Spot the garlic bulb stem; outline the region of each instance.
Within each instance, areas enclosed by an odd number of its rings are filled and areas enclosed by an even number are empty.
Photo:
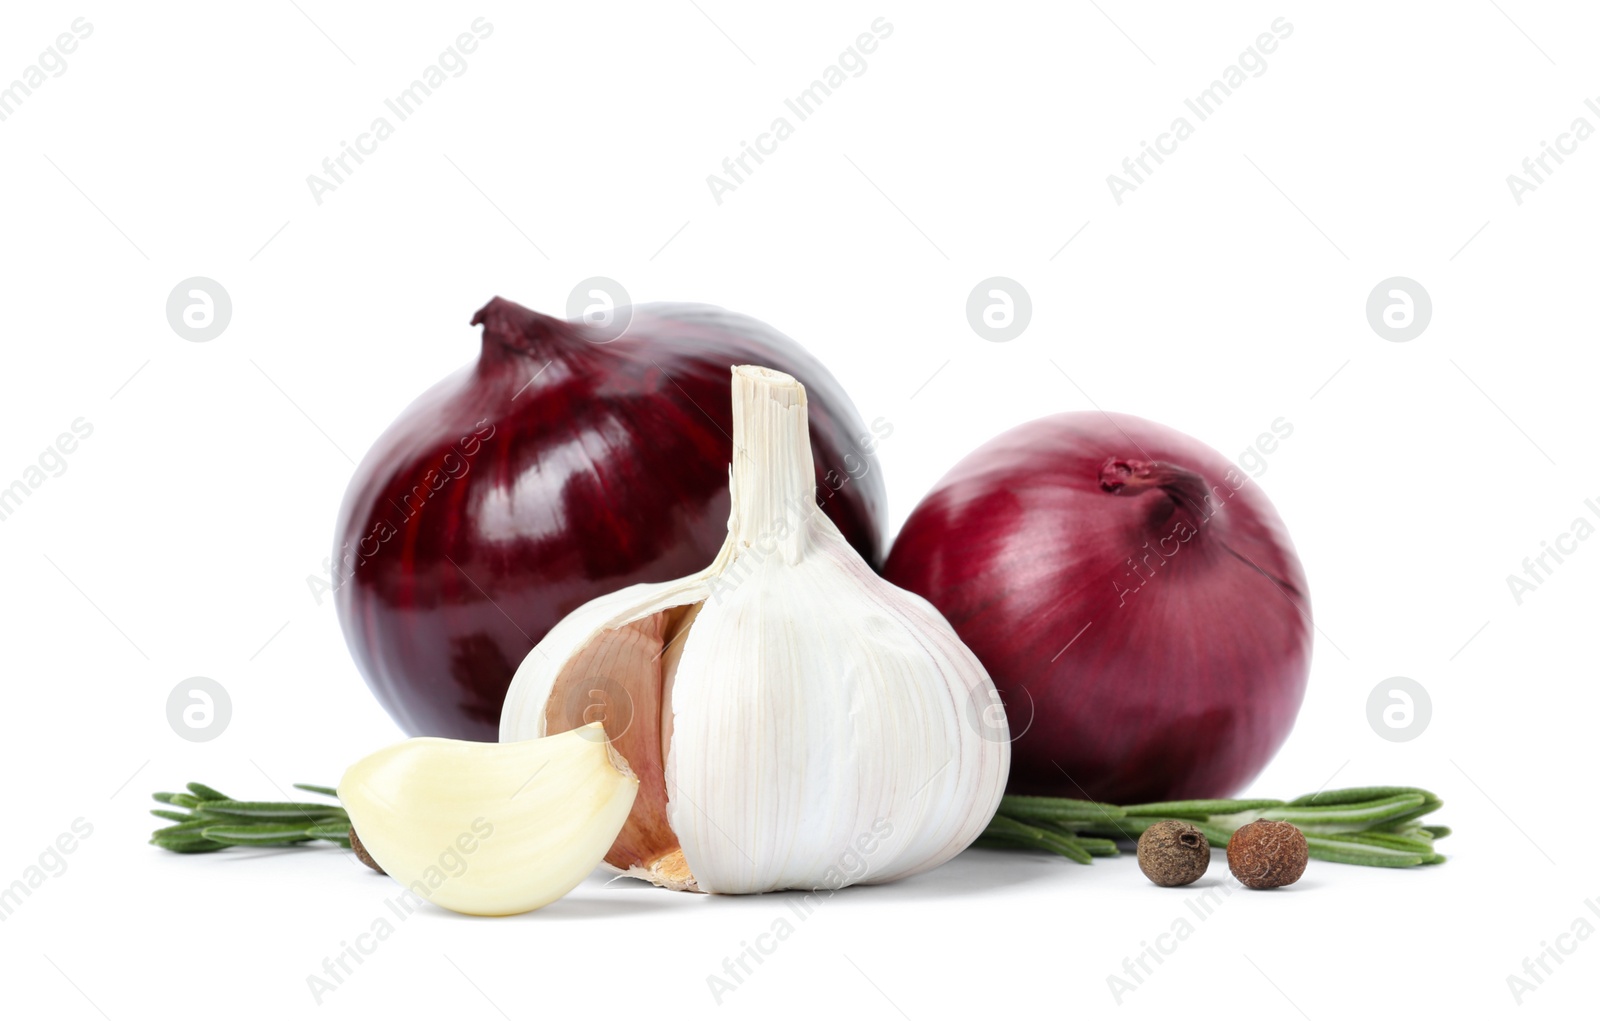
[[[815,477],[804,388],[792,377],[763,367],[739,366],[733,369],[733,461],[730,467],[731,514],[730,535],[741,548],[759,547],[767,553],[775,543],[786,563],[795,564],[803,550],[806,530],[802,526],[808,517],[819,512],[815,499]]]

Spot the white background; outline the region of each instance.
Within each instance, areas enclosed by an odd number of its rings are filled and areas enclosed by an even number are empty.
[[[1600,541],[1587,542],[1518,606],[1505,580],[1600,500],[1595,458],[1594,232],[1600,140],[1588,140],[1518,205],[1505,180],[1600,96],[1595,12],[1523,0],[1395,8],[1236,4],[1222,14],[1112,2],[968,7],[806,5],[763,14],[720,0],[627,6],[482,4],[453,10],[302,0],[251,6],[9,4],[0,36],[0,83],[17,75],[81,15],[94,33],[0,125],[0,485],[18,477],[79,416],[95,431],[0,529],[4,673],[0,749],[8,791],[0,885],[10,884],[80,816],[94,832],[0,929],[0,992],[8,1016],[285,1015],[532,1018],[585,1007],[610,1015],[845,1016],[1299,1016],[1512,1013],[1506,978],[1600,902],[1594,871],[1595,597]],[[1236,457],[1280,415],[1295,427],[1260,477],[1304,558],[1319,626],[1310,689],[1293,737],[1249,793],[1290,798],[1330,782],[1423,784],[1446,798],[1448,865],[1400,872],[1313,863],[1301,884],[1275,895],[1236,890],[1219,856],[1208,879],[1237,891],[1118,1008],[1106,980],[1181,915],[1186,894],[1151,887],[1128,857],[1084,867],[1028,855],[972,851],[926,877],[837,895],[717,1007],[705,979],[787,909],[784,897],[699,898],[593,878],[568,899],[532,916],[482,921],[433,911],[411,919],[318,1008],[305,980],[380,915],[394,887],[333,850],[178,857],[147,846],[149,792],[197,779],[255,798],[297,781],[335,783],[346,763],[400,736],[356,675],[329,602],[311,598],[351,466],[403,405],[477,351],[471,313],[495,293],[559,315],[575,282],[596,273],[622,280],[634,298],[711,301],[765,319],[810,347],[846,385],[867,421],[886,415],[891,529],[956,458],[999,431],[1039,415],[1098,406],[1162,420]],[[481,15],[494,34],[338,191],[314,203],[305,181]],[[705,181],[881,15],[894,33],[739,189],[714,203]],[[1282,16],[1294,33],[1143,185],[1116,204],[1105,180]],[[184,742],[166,723],[167,692],[194,674],[218,679],[233,696],[233,723],[211,743]],[[217,279],[233,296],[233,322],[209,344],[179,338],[163,316],[168,291],[194,274]],[[962,311],[974,283],[1001,274],[1031,292],[1033,322],[1009,344],[980,340]],[[1386,742],[1367,723],[1368,692],[1395,674],[1417,679],[1433,697],[1433,723],[1412,742]],[[1406,344],[1380,338],[1363,311],[1374,284],[1396,274],[1420,281],[1435,306],[1427,331]],[[1573,1016],[1599,992],[1600,939],[1587,940],[1519,1008],[1527,1016]]]

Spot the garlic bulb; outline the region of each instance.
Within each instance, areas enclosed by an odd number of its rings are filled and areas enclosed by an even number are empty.
[[[636,797],[638,782],[612,750],[599,723],[540,740],[500,744],[420,737],[377,751],[347,769],[337,792],[363,845],[384,871],[416,894],[450,910],[477,915],[507,915],[533,910],[564,896],[593,871],[622,828]]]
[[[642,784],[631,814],[605,859],[611,867],[675,889],[738,894],[883,882],[935,868],[971,844],[994,814],[1005,784],[1010,754],[1002,709],[986,671],[931,604],[880,579],[817,508],[804,388],[790,376],[761,367],[734,367],[732,497],[728,540],[709,568],[675,582],[637,585],[589,602],[566,617],[526,656],[513,681],[502,712],[501,741],[517,741],[557,733],[600,719]]]

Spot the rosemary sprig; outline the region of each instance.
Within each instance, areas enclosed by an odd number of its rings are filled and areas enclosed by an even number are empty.
[[[155,801],[174,807],[153,809],[151,814],[175,824],[154,831],[149,843],[177,853],[205,853],[235,846],[290,846],[322,840],[349,849],[350,820],[342,805],[311,802],[248,802],[236,800],[211,787],[190,782],[185,793],[160,792],[153,795]],[[332,788],[296,784],[297,788],[337,798]]]
[[[1123,806],[1065,798],[1008,796],[974,846],[1045,851],[1088,865],[1093,858],[1119,855],[1119,843],[1134,842],[1145,829],[1167,818],[1192,821],[1214,847],[1224,847],[1235,829],[1260,818],[1292,822],[1306,834],[1310,858],[1373,867],[1408,867],[1445,862],[1432,845],[1452,833],[1449,827],[1416,821],[1444,804],[1430,791],[1406,787],[1368,787],[1316,792],[1288,802],[1268,799],[1176,801]],[[348,849],[350,820],[332,787],[296,783],[295,788],[334,799],[334,804],[307,802],[250,802],[235,800],[204,784],[192,783],[182,793],[156,792],[153,799],[172,808],[151,809],[154,815],[173,824],[153,832],[150,844],[179,853],[205,853],[235,846],[289,846],[321,840]]]
[[[1433,842],[1451,834],[1450,828],[1416,821],[1444,804],[1433,792],[1411,787],[1368,787],[1316,792],[1287,802],[1267,799],[1179,801],[1120,806],[1063,798],[1007,796],[976,846],[1047,851],[1085,863],[1093,856],[1118,854],[1118,842],[1133,842],[1149,826],[1168,818],[1192,822],[1214,847],[1223,847],[1236,829],[1258,819],[1292,822],[1306,834],[1310,858],[1375,867],[1404,867],[1442,863],[1446,857],[1434,851]]]

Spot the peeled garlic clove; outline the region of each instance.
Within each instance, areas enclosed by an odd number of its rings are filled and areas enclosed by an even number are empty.
[[[546,738],[498,744],[419,737],[378,751],[348,768],[337,790],[363,845],[385,872],[418,895],[450,910],[477,915],[506,915],[535,910],[567,894],[595,869],[616,839],[631,811],[639,785],[625,761],[612,750],[602,725],[597,723]]]
[[[672,888],[724,893],[830,888],[909,876],[947,861],[976,838],[997,809],[1010,759],[1003,713],[986,671],[930,603],[879,578],[817,508],[804,388],[790,376],[760,367],[734,368],[734,459],[730,469],[731,510],[728,541],[708,569],[674,582],[634,586],[585,604],[553,628],[518,668],[503,710],[500,736],[505,742],[558,733],[600,717],[642,784],[633,812],[605,859],[610,866]]]

